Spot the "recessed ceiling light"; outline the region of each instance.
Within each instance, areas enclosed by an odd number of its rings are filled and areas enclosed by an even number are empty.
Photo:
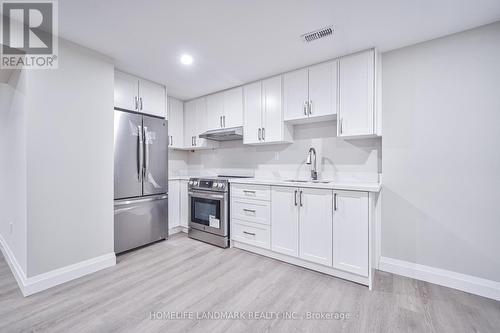
[[[193,57],[191,55],[187,54],[183,54],[180,58],[181,63],[185,65],[191,65],[193,62]]]

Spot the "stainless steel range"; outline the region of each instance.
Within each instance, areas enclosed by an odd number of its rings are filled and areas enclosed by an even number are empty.
[[[225,248],[229,247],[229,237],[230,233],[229,226],[229,183],[228,179],[234,177],[226,177],[220,176],[209,178],[191,178],[188,183],[189,209],[189,227],[188,237],[195,239],[221,247]]]

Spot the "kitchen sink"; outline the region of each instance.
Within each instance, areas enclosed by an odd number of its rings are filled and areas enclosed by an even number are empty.
[[[316,180],[304,180],[292,179],[288,179],[290,180],[285,180],[285,182],[300,183],[316,183],[327,184],[332,182],[333,181]]]

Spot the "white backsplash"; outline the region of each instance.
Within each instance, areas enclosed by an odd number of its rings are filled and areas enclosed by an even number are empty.
[[[220,147],[216,149],[190,152],[170,152],[170,175],[208,176],[220,174],[253,176],[257,178],[268,179],[306,179],[310,177],[310,166],[305,164],[309,148],[314,147],[317,153],[317,160],[318,178],[341,181],[378,181],[378,175],[381,171],[381,138],[344,140],[336,137],[336,124],[333,120],[325,122],[300,125],[295,125],[294,143],[288,144],[257,146],[242,145],[242,141],[235,141],[221,142]]]

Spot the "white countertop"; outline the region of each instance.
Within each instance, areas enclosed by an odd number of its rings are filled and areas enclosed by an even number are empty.
[[[241,184],[269,185],[280,186],[297,187],[318,188],[327,189],[346,190],[350,190],[372,192],[380,192],[382,185],[380,182],[338,182],[332,181],[328,183],[302,182],[292,182],[284,180],[269,180],[253,178],[240,178],[238,179],[229,179],[230,183]]]

